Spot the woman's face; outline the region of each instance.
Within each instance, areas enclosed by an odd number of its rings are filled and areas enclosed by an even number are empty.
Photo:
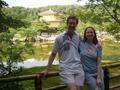
[[[95,34],[92,28],[88,28],[86,31],[86,36],[87,40],[93,40],[93,39],[95,35]]]

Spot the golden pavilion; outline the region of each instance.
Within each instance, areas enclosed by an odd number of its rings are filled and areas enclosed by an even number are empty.
[[[39,21],[40,20],[43,20],[47,22],[48,22],[50,28],[51,27],[57,27],[64,22],[63,21],[63,20],[57,17],[60,15],[58,12],[57,12],[50,9],[47,11],[46,11],[38,13],[38,14],[40,17]]]

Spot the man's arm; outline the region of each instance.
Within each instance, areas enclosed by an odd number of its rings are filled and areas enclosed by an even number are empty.
[[[46,69],[48,71],[54,60],[56,56],[56,55],[57,54],[52,52],[49,58],[48,63]]]
[[[48,73],[48,71],[53,62],[55,58],[59,48],[59,43],[58,45],[59,41],[58,43],[59,40],[56,38],[53,48],[52,52],[49,57],[48,63],[45,70],[41,72],[45,77]]]
[[[39,73],[42,75],[45,76],[48,74],[48,71],[54,60],[56,55],[57,54],[52,52],[49,57],[48,63],[45,70]]]

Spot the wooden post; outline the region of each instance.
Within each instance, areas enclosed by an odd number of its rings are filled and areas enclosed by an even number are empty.
[[[105,90],[109,90],[109,78],[110,80],[109,76],[109,72],[108,68],[104,68],[104,82]]]
[[[42,81],[40,76],[38,74],[35,79],[35,90],[42,90]]]

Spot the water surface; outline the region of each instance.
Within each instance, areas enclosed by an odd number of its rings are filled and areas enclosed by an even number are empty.
[[[39,66],[46,66],[48,62],[48,60],[37,60],[33,58],[29,59],[28,59],[22,62],[17,63],[17,66],[20,67],[29,68]],[[54,60],[53,65],[55,65],[59,64],[58,60]]]

